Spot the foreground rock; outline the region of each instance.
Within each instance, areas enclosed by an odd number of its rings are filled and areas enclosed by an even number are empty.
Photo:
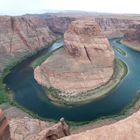
[[[25,117],[27,118],[19,119],[12,119],[10,122],[10,127],[11,137],[16,140],[55,140],[63,137],[66,136],[70,135],[69,127],[68,126],[65,122],[63,118],[59,120],[61,121],[59,122],[54,125],[50,126],[45,122],[38,120],[29,118]],[[4,138],[3,140],[5,140]]]
[[[11,140],[10,135],[9,123],[8,122],[1,109],[0,110],[0,140]]]
[[[52,87],[56,89],[58,89],[64,93],[61,94],[65,95],[74,96],[78,93],[85,92],[92,89],[96,88],[106,83],[111,77],[113,73],[114,59],[114,54],[112,49],[111,48],[107,39],[101,31],[100,28],[94,19],[88,18],[86,19],[82,19],[74,21],[72,23],[67,30],[64,35],[64,48],[62,48],[57,51],[45,61],[42,65],[37,67],[34,72],[35,78],[38,82],[39,83],[49,88]]]
[[[86,131],[78,134],[72,135],[68,137],[63,138],[60,140],[139,140],[140,138],[140,109],[139,111],[135,113],[131,116],[125,119],[113,124],[104,126],[96,129]]]
[[[32,17],[25,17],[27,16],[19,17],[14,17],[4,16],[0,16],[0,71],[2,71],[5,65],[9,64],[9,63],[14,61],[16,58],[16,60],[30,53],[34,52],[42,47],[43,47],[53,40],[56,39],[56,35],[53,34],[48,27],[47,22],[46,20],[38,18]]]
[[[122,43],[123,43],[132,48],[136,50],[140,51],[140,24],[135,24],[129,27],[127,32],[126,32],[122,41]]]

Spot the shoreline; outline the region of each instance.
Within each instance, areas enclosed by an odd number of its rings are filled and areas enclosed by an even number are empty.
[[[0,104],[4,103],[8,103],[12,104],[10,103],[14,101],[11,100],[11,94],[10,94],[11,92],[7,86],[4,82],[5,77],[9,74],[14,67],[19,64],[23,61],[30,57],[31,57],[35,54],[41,51],[46,48],[47,48],[52,45],[55,41],[59,40],[61,37],[56,38],[55,40],[53,40],[43,47],[33,52],[28,52],[30,53],[26,54],[23,56],[22,57],[13,59],[13,62],[8,64],[9,65],[6,65],[2,72],[0,74],[0,93],[3,95],[0,95]]]
[[[121,43],[131,49],[135,51],[136,51],[140,52],[140,47],[134,45],[133,42],[131,45],[131,42],[123,41],[125,40],[120,40],[120,44]]]
[[[95,129],[103,126],[113,124],[121,120],[126,119],[129,117],[130,117],[135,113],[138,111],[140,111],[140,92],[138,92],[137,97],[127,106],[119,113],[118,114],[106,117],[100,118],[94,121],[92,121],[86,124],[77,126],[72,126],[71,131],[72,134],[75,134],[86,131],[87,130]]]
[[[118,118],[120,119],[115,119],[115,117],[113,116],[111,116],[100,118],[96,120],[88,122],[81,122],[81,124],[68,122],[70,124],[72,133],[82,132],[82,131],[91,129],[100,127],[106,125],[114,123],[122,119],[126,118],[131,115],[135,112],[137,112],[140,108],[140,97],[136,97],[138,100],[130,106],[130,105],[127,106],[125,111],[124,112],[123,117],[118,114]],[[43,120],[48,122],[50,123],[58,121],[56,120],[49,120],[41,118],[37,118],[39,117],[34,115],[36,114],[32,113],[31,117],[34,118],[41,120]],[[19,105],[16,106],[14,103],[14,107],[15,106],[22,110],[23,111],[28,113],[29,114],[30,114],[28,110],[22,107],[19,107]],[[11,70],[13,68],[12,65],[11,68],[8,69]],[[20,62],[19,60],[18,62]],[[107,118],[109,119],[106,119]]]
[[[47,89],[45,86],[45,88],[47,92],[47,95],[46,95],[50,100],[50,101],[56,105],[61,106],[66,106],[64,105],[70,106],[81,105],[95,101],[105,96],[111,91],[115,88],[117,87],[117,86],[121,81],[127,74],[128,70],[127,66],[122,60],[116,59],[115,62],[114,67],[114,71],[112,76],[109,81],[108,80],[105,84],[98,87],[92,90],[90,90],[86,92],[80,93],[73,97],[74,96],[69,96],[69,98],[66,96],[60,97],[62,96],[58,94],[62,92],[56,89],[52,88]]]

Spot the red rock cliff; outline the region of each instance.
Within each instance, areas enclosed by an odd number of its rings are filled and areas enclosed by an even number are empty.
[[[11,140],[10,137],[10,131],[8,122],[1,109],[0,111],[0,140]]]
[[[14,59],[28,54],[29,52],[33,52],[38,49],[45,46],[48,42],[50,42],[56,38],[56,36],[51,31],[48,27],[47,22],[46,20],[38,18],[32,17],[24,17],[26,16],[21,17],[17,17],[1,16],[0,19],[0,70],[2,70],[3,66],[9,63]]]
[[[130,26],[124,36],[122,42],[123,43],[130,47],[131,48],[135,49],[136,50],[140,51],[140,24],[135,24],[131,26]]]

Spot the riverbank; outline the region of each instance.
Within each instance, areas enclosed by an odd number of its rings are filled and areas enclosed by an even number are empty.
[[[126,56],[126,52],[124,51],[120,48],[115,48],[117,52],[119,52],[121,55]]]
[[[44,48],[48,48],[50,46],[56,41],[60,39],[62,37],[58,37],[58,38],[49,43],[45,46],[41,48],[34,52],[31,52],[27,54],[25,54],[21,57],[19,57],[15,59],[13,59],[13,62],[8,64],[9,65],[6,65],[4,69],[0,74],[0,104],[4,103],[8,103],[13,104],[14,101],[13,100],[11,96],[11,91],[7,88],[5,83],[3,83],[4,78],[11,72],[12,68],[13,68],[18,64],[28,58],[32,56],[38,52],[42,51]]]
[[[140,51],[140,45],[134,42],[129,42],[122,40],[120,40],[120,44],[121,43],[130,48],[136,51]]]
[[[133,112],[138,111],[135,109],[138,109],[138,106],[136,104],[138,103],[136,103],[137,101],[135,103],[128,106],[120,113],[116,115],[106,117],[102,117],[94,121],[84,122],[79,123],[75,122],[76,123],[70,122],[69,123],[71,127],[72,133],[77,133],[79,130],[79,132],[82,131],[94,128],[100,127],[104,125],[110,124],[122,119],[130,115],[132,111]],[[40,117],[40,119],[36,114],[35,116],[33,112],[31,116],[39,119],[42,120],[50,122],[51,122],[54,120],[50,120],[44,119]],[[23,110],[29,114],[29,113],[26,108],[25,111],[22,107],[22,111]],[[139,99],[138,95],[136,98]],[[105,119],[108,118],[110,119]],[[135,106],[136,105],[136,108]]]
[[[45,86],[45,89],[47,93],[48,98],[52,101],[51,102],[57,105],[61,105],[63,106],[68,105],[70,106],[75,105],[79,105],[88,103],[96,100],[103,97],[108,94],[108,92],[114,89],[120,82],[125,76],[127,73],[127,68],[126,64],[122,61],[118,59],[115,60],[114,68],[114,72],[112,76],[108,82],[101,86],[95,89],[87,91],[87,92],[80,93],[73,96],[65,93],[66,94],[62,94],[60,93],[62,92],[57,89],[52,88],[52,87],[48,89]]]
[[[120,113],[113,115],[109,116],[105,116],[97,119],[93,121],[87,122],[85,124],[83,123],[84,124],[80,123],[76,124],[77,123],[72,123],[71,130],[72,134],[74,134],[86,131],[87,130],[93,129],[104,126],[105,125],[109,125],[117,122],[124,119],[128,118],[130,115],[130,117],[135,113],[138,111],[140,111],[140,91],[138,91],[135,98],[134,98],[132,102],[123,109]],[[69,124],[71,124],[70,122]]]

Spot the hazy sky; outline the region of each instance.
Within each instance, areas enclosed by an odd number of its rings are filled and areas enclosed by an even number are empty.
[[[19,15],[27,13],[42,13],[48,10],[77,10],[92,11],[101,12],[120,13],[135,13],[140,14],[140,0],[0,0],[0,14],[3,15],[7,14],[8,15]]]

